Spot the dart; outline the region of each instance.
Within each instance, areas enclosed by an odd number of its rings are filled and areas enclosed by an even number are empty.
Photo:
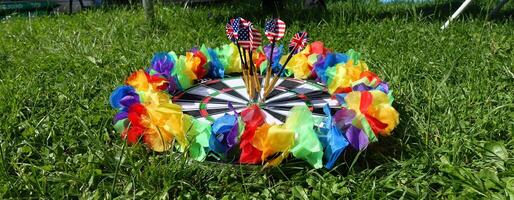
[[[258,92],[259,95],[260,86],[254,65],[252,59],[252,51],[258,48],[262,42],[261,34],[255,29],[250,21],[241,21],[243,26],[243,27],[238,30],[238,41],[239,45],[243,48],[243,56],[246,60],[246,51],[248,51],[249,59],[250,60],[246,62],[247,66],[249,63],[249,71],[248,82],[251,82],[252,87],[250,87],[251,94],[253,94],[249,96],[253,99],[256,98],[254,92]]]
[[[242,70],[243,76],[243,81],[244,81],[247,88],[247,92],[250,96],[250,88],[248,77],[248,69],[246,61],[246,58],[243,59],[243,55],[241,51],[241,48],[238,41],[239,37],[239,31],[242,27],[244,22],[246,24],[246,20],[240,17],[236,17],[238,18],[233,18],[228,21],[225,28],[228,39],[235,44],[236,44],[241,63]]]
[[[267,21],[265,25],[265,34],[267,38],[271,44],[271,50],[270,52],[268,65],[266,71],[266,75],[265,80],[264,89],[268,88],[271,76],[272,71],[273,57],[274,48],[276,44],[276,42],[283,38],[286,28],[286,24],[281,20],[277,18],[275,18]],[[263,101],[265,99],[265,95],[264,94],[264,98]]]
[[[268,95],[272,88],[274,88],[276,83],[278,80],[280,75],[283,71],[292,57],[294,55],[298,53],[305,48],[305,47],[308,42],[308,33],[304,31],[303,32],[299,32],[294,35],[290,42],[289,47],[290,53],[286,60],[284,64],[280,69],[275,75],[269,86],[266,89],[265,87],[264,98]]]
[[[257,66],[254,65],[252,52],[256,50],[262,43],[262,35],[257,29],[256,30],[250,22],[249,28],[250,30],[250,52],[249,50],[250,64],[251,68],[253,71],[253,75],[254,73],[253,79],[256,89],[258,97],[259,99],[261,88],[261,84],[259,80]]]

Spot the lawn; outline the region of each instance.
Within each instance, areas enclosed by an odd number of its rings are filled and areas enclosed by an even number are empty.
[[[437,5],[418,6],[386,5],[358,5],[344,3],[328,3],[328,11],[324,13],[288,9],[281,17],[289,24],[287,38],[303,28],[310,33],[312,40],[320,40],[333,50],[344,52],[351,48],[360,51],[372,70],[391,84],[396,100],[394,105],[400,113],[400,124],[390,136],[361,154],[348,152],[334,170],[313,169],[307,165],[290,165],[263,171],[254,167],[195,162],[183,158],[177,153],[156,154],[142,146],[124,147],[123,142],[112,128],[112,117],[116,111],[109,106],[108,96],[133,71],[148,66],[154,52],[172,50],[182,54],[193,46],[204,44],[214,47],[229,43],[224,34],[224,24],[228,18],[240,15],[262,25],[265,16],[247,4],[236,6],[226,4],[201,6],[184,10],[181,6],[159,6],[156,25],[147,25],[142,8],[117,8],[92,10],[72,15],[57,15],[32,18],[12,17],[0,21],[0,157],[0,199],[25,197],[57,199],[68,198],[161,198],[253,198],[257,199],[312,198],[388,199],[449,198],[514,199],[514,23],[511,17],[493,21],[485,21],[486,10],[475,7],[444,31],[439,29],[445,19],[441,13],[425,12],[431,8],[440,9]]]

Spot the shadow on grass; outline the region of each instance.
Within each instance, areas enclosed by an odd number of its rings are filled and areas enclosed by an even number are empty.
[[[425,4],[420,6],[416,6],[414,12],[404,9],[392,11],[383,12],[376,15],[375,18],[391,18],[397,16],[416,17],[416,15],[422,17],[426,17],[431,19],[444,20],[448,19],[460,6],[463,3],[460,1],[454,1],[450,2],[433,4]],[[494,7],[494,5],[489,6],[479,5],[476,3],[472,3],[465,8],[465,11],[461,14],[475,18],[480,18],[485,19],[489,17],[490,13]],[[495,15],[489,18],[491,20],[502,20],[514,17],[514,9],[509,8],[507,9],[503,9]]]
[[[328,5],[329,10],[325,10],[321,8],[308,9],[304,9],[302,3],[287,1],[280,7],[264,5],[250,1],[225,1],[225,2],[193,4],[191,8],[200,7],[215,8],[225,6],[233,7],[232,11],[234,16],[244,16],[251,19],[256,19],[263,24],[265,19],[274,16],[278,16],[285,21],[318,22],[325,20],[335,21],[340,20],[349,22],[360,20],[379,20],[397,18],[413,18],[420,17],[432,20],[447,20],[451,14],[453,14],[462,3],[461,1],[452,1],[440,3],[420,4],[391,4],[387,5],[376,3],[367,4],[361,3],[354,4],[350,3],[340,5]],[[495,5],[486,6],[475,3],[471,3],[462,14],[474,18],[479,18],[486,19]],[[511,6],[503,9],[494,16],[488,19],[495,21],[510,19],[514,17],[514,10]],[[374,10],[368,9],[368,7],[379,8]],[[215,20],[222,21],[227,21],[221,18]]]

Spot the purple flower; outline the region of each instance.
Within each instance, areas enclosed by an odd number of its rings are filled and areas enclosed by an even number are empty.
[[[280,60],[282,56],[283,52],[283,45],[279,45],[281,46],[275,46],[273,50],[273,60],[272,70],[274,73],[278,73],[282,65],[280,64]],[[266,57],[268,62],[270,62],[271,46],[272,45],[266,45],[264,48],[264,53]]]
[[[124,111],[133,104],[138,103],[140,103],[139,95],[136,93],[135,89],[131,86],[121,86],[117,88],[112,92],[112,93],[109,100],[111,105],[111,107]]]
[[[151,67],[148,68],[147,71],[150,75],[156,75],[161,76],[167,78],[169,78],[174,67],[175,62],[174,58],[167,53],[163,52],[164,53],[156,53],[153,58],[151,62]]]

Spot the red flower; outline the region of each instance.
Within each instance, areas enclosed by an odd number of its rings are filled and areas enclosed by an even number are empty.
[[[256,60],[253,62],[255,62],[255,66],[259,69],[261,64],[263,63],[261,62],[263,62],[268,58],[261,52],[257,54],[258,56]]]
[[[240,141],[240,145],[241,153],[239,161],[240,163],[253,164],[258,164],[262,162],[261,157],[263,152],[259,150],[252,145],[251,142],[254,138],[256,129],[263,124],[264,124],[264,120],[265,116],[261,109],[257,105],[253,105],[245,109],[241,114],[242,118],[245,123],[245,130],[242,135]]]
[[[362,78],[366,77],[370,82],[374,80],[375,78],[377,85],[381,83],[381,81],[379,77],[374,73],[370,71],[365,71],[360,74],[360,78]]]
[[[130,144],[135,144],[145,131],[145,125],[143,119],[147,114],[146,109],[143,105],[138,103],[139,104],[134,104],[129,107],[128,114],[128,119],[130,122],[129,128],[125,130],[122,134],[122,138],[128,140],[126,141]]]
[[[327,53],[331,51],[330,50],[326,48],[325,48],[323,43],[319,41],[317,41],[310,44],[311,48],[311,53],[316,54],[323,55],[323,57],[326,56]]]
[[[162,91],[168,88],[169,83],[167,79],[163,77],[161,77],[157,75],[153,75],[148,77],[148,81],[156,90],[161,91]]]
[[[205,55],[200,51],[197,51],[193,53],[193,57],[199,58],[200,61],[196,68],[194,68],[195,70],[194,72],[199,79],[204,77],[207,73],[208,72],[206,68],[204,68],[204,66],[207,62],[207,59]]]

